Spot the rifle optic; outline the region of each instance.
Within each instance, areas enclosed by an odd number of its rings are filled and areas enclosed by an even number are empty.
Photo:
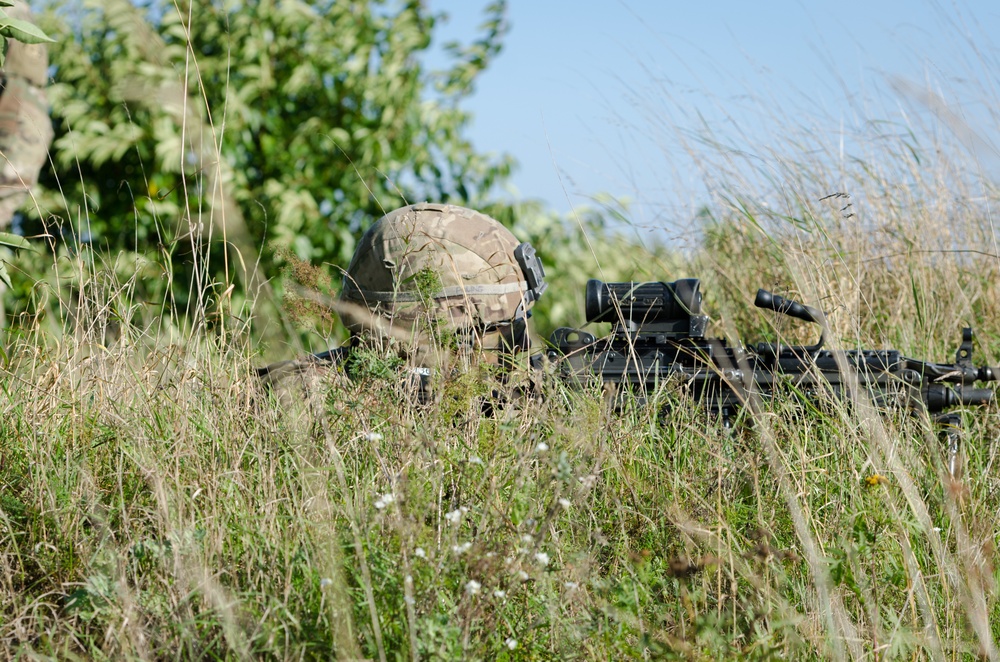
[[[687,320],[692,317],[700,314],[702,298],[699,279],[688,278],[670,282],[603,282],[597,279],[591,279],[586,283],[585,311],[587,322],[609,322],[616,323],[625,320],[641,324]]]

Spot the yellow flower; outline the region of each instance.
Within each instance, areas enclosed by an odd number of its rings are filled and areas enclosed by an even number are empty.
[[[886,476],[876,473],[865,478],[865,483],[870,487],[875,487],[879,485],[885,485],[889,483],[889,480]]]

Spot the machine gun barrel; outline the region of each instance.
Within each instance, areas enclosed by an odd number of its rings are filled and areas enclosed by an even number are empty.
[[[929,413],[938,413],[952,407],[961,406],[976,406],[990,404],[995,400],[995,393],[992,389],[984,388],[973,388],[953,387],[942,384],[929,384],[926,390],[925,403]]]

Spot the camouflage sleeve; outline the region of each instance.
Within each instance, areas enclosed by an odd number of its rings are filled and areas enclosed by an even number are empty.
[[[303,432],[308,430],[314,423],[326,415],[326,399],[332,389],[349,388],[350,382],[342,367],[347,355],[347,348],[338,348],[321,354],[308,356],[300,359],[278,362],[257,369],[256,373],[265,391],[279,403],[282,413],[293,429]]]
[[[48,54],[45,44],[27,44],[9,39],[5,64],[0,74],[0,229],[9,226],[15,211],[23,205],[32,187],[37,183],[39,174],[47,159],[48,149],[53,138],[53,132],[45,89],[48,76]],[[31,12],[26,2],[17,0],[14,6],[7,9],[7,14],[13,18],[31,20]]]
[[[276,362],[260,368],[256,369],[257,376],[266,387],[274,388],[289,380],[308,381],[321,378],[332,371],[336,372],[343,364],[347,357],[347,348],[340,347],[299,359]]]

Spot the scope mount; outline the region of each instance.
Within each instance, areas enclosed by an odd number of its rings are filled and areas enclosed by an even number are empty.
[[[707,332],[709,317],[705,315],[691,315],[685,318],[642,324],[634,320],[628,319],[614,321],[611,334],[617,336],[626,336],[632,338],[641,337],[684,338],[704,338]]]

